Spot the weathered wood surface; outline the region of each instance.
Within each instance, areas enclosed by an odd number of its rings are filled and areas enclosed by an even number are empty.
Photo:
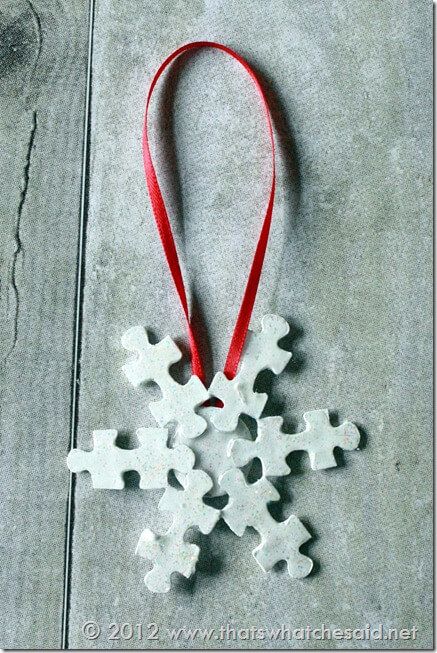
[[[84,104],[87,62],[88,5],[82,1],[2,0],[0,7],[0,157],[2,189],[0,196],[0,223],[2,250],[0,269],[1,352],[0,485],[0,646],[7,648],[60,648],[64,579],[65,522],[69,480],[64,461],[69,444],[72,361]]]
[[[296,426],[305,410],[326,406],[363,426],[363,452],[345,456],[345,467],[324,473],[312,473],[304,457],[293,466],[294,474],[280,485],[284,496],[282,516],[297,513],[315,537],[305,550],[316,560],[316,572],[303,581],[290,581],[283,568],[264,576],[250,556],[257,539],[251,532],[239,540],[223,526],[203,538],[199,570],[192,582],[177,578],[169,595],[150,596],[142,582],[147,562],[132,555],[140,532],[146,526],[159,530],[167,521],[156,510],[160,492],[144,493],[132,484],[126,492],[92,491],[88,477],[78,477],[74,500],[71,580],[64,574],[68,481],[64,460],[69,441],[84,110],[87,64],[89,2],[3,1],[0,9],[2,106],[0,137],[3,192],[0,197],[2,343],[0,483],[1,606],[0,644],[5,647],[60,647],[64,586],[68,597],[68,647],[73,648],[217,648],[368,647],[369,642],[170,640],[168,628],[321,626],[360,628],[367,624],[419,628],[417,641],[373,642],[374,647],[432,646],[431,421],[431,2],[321,2],[225,0],[214,3],[98,0],[95,14],[92,82],[90,187],[83,314],[78,442],[88,447],[92,428],[113,427],[128,433],[153,423],[146,404],[157,392],[132,390],[119,372],[126,356],[119,339],[126,327],[141,322],[161,338],[167,333],[185,343],[184,325],[154,227],[143,180],[140,146],[144,94],[152,73],[165,55],[187,40],[211,38],[228,44],[246,56],[262,75],[268,87],[278,135],[280,176],[273,230],[253,323],[266,311],[276,311],[292,321],[294,359],[288,373],[274,381],[268,413],[284,413],[287,426]],[[178,64],[161,87],[154,110],[157,154],[197,315],[201,312],[212,348],[204,344],[210,372],[222,366],[259,225],[268,177],[267,141],[257,95],[236,64],[217,53],[199,53]],[[110,623],[144,624],[158,624],[157,639],[107,640]],[[99,624],[102,635],[92,642],[83,636],[82,625],[91,619]]]
[[[223,527],[202,540],[203,554],[194,581],[177,580],[169,595],[149,595],[142,582],[147,563],[132,554],[143,527],[160,528],[165,520],[155,512],[160,492],[93,492],[88,478],[79,478],[76,489],[69,631],[71,648],[218,647],[271,647],[271,641],[170,641],[167,628],[207,628],[230,624],[237,627],[330,626],[358,628],[367,624],[419,628],[415,646],[431,646],[431,331],[431,2],[300,2],[294,1],[146,2],[98,0],[94,31],[91,170],[84,306],[79,445],[89,445],[91,429],[110,427],[128,432],[153,423],[145,402],[154,393],[132,390],[119,372],[126,357],[119,340],[126,327],[142,322],[160,337],[185,338],[184,326],[150,212],[142,174],[140,140],[144,95],[150,76],[165,55],[185,41],[208,38],[230,44],[249,59],[267,80],[281,144],[279,189],[273,231],[253,324],[267,311],[276,311],[293,321],[295,361],[288,373],[274,383],[270,412],[281,410],[293,426],[305,410],[327,406],[363,426],[364,451],[346,457],[345,468],[319,474],[311,473],[305,460],[283,484],[286,500],[282,514],[299,514],[315,536],[307,550],[318,563],[318,571],[303,581],[291,582],[283,569],[264,576],[251,558],[254,534],[238,539]],[[211,341],[210,369],[222,366],[259,224],[268,167],[260,108],[254,92],[236,64],[215,53],[199,53],[175,68],[154,109],[158,154],[187,274]],[[110,622],[155,623],[160,627],[157,641],[108,640]],[[103,632],[92,642],[82,634],[83,623],[95,619]],[[335,643],[283,641],[273,643],[277,648],[327,646]],[[373,642],[373,647],[408,647],[412,642]],[[337,647],[364,647],[369,642],[336,642]]]

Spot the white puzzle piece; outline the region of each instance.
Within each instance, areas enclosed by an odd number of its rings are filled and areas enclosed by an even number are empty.
[[[207,426],[205,420],[196,413],[196,409],[208,400],[210,395],[198,377],[192,376],[186,385],[181,385],[172,378],[169,371],[170,366],[181,359],[182,354],[172,339],[168,336],[155,345],[150,344],[147,333],[143,327],[137,326],[128,330],[122,337],[122,344],[124,348],[136,354],[136,358],[123,366],[122,370],[133,385],[138,386],[144,383],[154,382],[159,386],[162,393],[162,399],[150,404],[150,410],[155,419],[160,426],[166,426],[173,422],[177,423],[185,438],[193,438],[203,433]]]
[[[192,527],[197,527],[202,533],[207,534],[213,529],[220,516],[220,511],[206,505],[203,501],[203,496],[210,491],[213,483],[205,472],[198,470],[193,470],[181,478],[184,489],[180,490],[168,486],[159,504],[159,510],[173,513],[173,521],[171,526],[165,534],[157,535],[148,529],[144,530],[140,537],[136,550],[137,554],[153,562],[153,569],[146,574],[144,581],[149,590],[153,592],[163,593],[169,591],[171,584],[170,579],[172,573],[178,572],[188,578],[194,572],[200,550],[198,546],[184,541],[184,537],[187,530]]]
[[[93,439],[94,447],[92,451],[86,451],[79,449],[72,449],[67,458],[67,465],[72,472],[88,471],[91,476],[92,484],[95,489],[123,489],[125,485],[123,474],[128,471],[137,471],[140,477],[139,488],[144,489],[157,489],[166,487],[168,474],[171,469],[186,473],[194,466],[194,454],[187,446],[179,445],[174,449],[167,448],[167,440],[168,434],[166,429],[152,428],[139,428],[136,433],[140,446],[133,449],[123,449],[115,445],[118,432],[114,430],[97,430],[93,432]]]
[[[224,474],[220,481],[221,487],[229,496],[229,502],[222,511],[222,517],[234,533],[241,537],[247,527],[253,527],[261,537],[261,543],[253,552],[253,556],[262,569],[267,572],[278,562],[283,560],[287,561],[288,573],[293,578],[303,578],[310,573],[313,565],[312,560],[299,552],[299,547],[311,538],[310,534],[294,514],[281,523],[274,520],[267,508],[268,503],[280,500],[280,495],[270,482],[264,477],[252,484],[247,484],[243,473],[237,469],[231,469]]]
[[[224,406],[212,419],[215,427],[221,431],[230,432],[236,429],[240,414],[246,414],[256,419],[260,417],[267,400],[267,394],[254,392],[253,387],[258,374],[265,369],[269,369],[276,375],[281,373],[293,354],[280,348],[276,343],[289,332],[289,324],[282,318],[275,315],[265,315],[261,321],[261,332],[248,331],[237,375],[232,380],[228,380],[224,374],[220,372],[216,374],[210,387],[210,394],[223,402]]]
[[[289,474],[290,470],[286,462],[287,455],[295,451],[306,451],[309,456],[312,470],[326,469],[337,465],[333,451],[337,447],[347,450],[353,450],[357,448],[360,440],[360,435],[356,426],[352,423],[347,421],[337,427],[333,427],[330,423],[328,410],[323,409],[306,412],[304,416],[306,427],[304,431],[294,434],[287,434],[282,431],[283,418],[279,417],[268,417],[258,421],[258,435],[256,441],[249,441],[237,439],[230,443],[229,452],[237,467],[242,467],[255,458],[261,460],[264,476],[281,476]]]

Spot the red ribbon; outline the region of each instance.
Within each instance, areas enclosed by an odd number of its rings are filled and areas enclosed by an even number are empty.
[[[249,324],[258,288],[268,240],[273,210],[275,189],[275,149],[273,131],[269,108],[263,89],[255,73],[248,63],[238,54],[222,44],[205,41],[199,41],[186,44],[177,49],[165,59],[153,77],[147,96],[143,132],[143,158],[145,173],[152,209],[167,261],[186,319],[192,359],[191,358],[192,373],[205,382],[205,374],[188,308],[188,302],[175,243],[166,208],[151,156],[148,133],[148,115],[151,96],[159,78],[170,63],[185,52],[202,48],[212,48],[223,51],[238,61],[248,73],[255,85],[263,104],[271,146],[272,172],[270,192],[267,206],[261,230],[230,345],[224,369],[225,377],[232,379],[237,371]]]

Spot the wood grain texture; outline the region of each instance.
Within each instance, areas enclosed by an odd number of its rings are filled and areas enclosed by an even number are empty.
[[[69,478],[64,464],[70,436],[71,371],[76,284],[84,105],[87,59],[88,5],[80,1],[5,0],[0,7],[1,52],[0,67],[1,86],[0,155],[2,190],[0,197],[1,260],[0,265],[1,293],[0,297],[1,333],[0,502],[1,587],[0,592],[0,646],[7,648],[60,648],[64,578],[65,524]]]
[[[431,571],[431,299],[431,4],[427,2],[328,2],[308,3],[286,0],[267,4],[259,0],[204,2],[200,0],[150,2],[98,0],[94,35],[91,176],[86,258],[79,437],[79,446],[88,447],[92,428],[117,428],[126,433],[154,424],[145,404],[157,393],[130,389],[119,371],[126,357],[119,340],[125,328],[141,322],[161,338],[167,334],[186,341],[183,323],[150,212],[142,172],[140,142],[144,95],[149,78],[166,54],[188,40],[208,38],[224,42],[246,56],[267,81],[280,144],[280,181],[271,242],[253,322],[267,311],[277,311],[292,322],[295,357],[288,373],[273,383],[269,414],[284,413],[288,427],[296,426],[303,411],[326,406],[363,426],[363,452],[345,456],[346,465],[326,473],[312,474],[303,458],[280,485],[284,496],[281,516],[296,513],[315,536],[305,550],[317,561],[317,571],[304,581],[291,581],[282,568],[264,576],[249,554],[257,539],[252,532],[239,539],[222,526],[203,538],[199,570],[193,580],[176,579],[170,594],[149,595],[142,582],[147,563],[133,554],[139,533],[146,527],[163,528],[166,519],[155,511],[160,492],[144,493],[131,484],[126,492],[93,492],[87,477],[79,477],[76,488],[69,630],[70,648],[220,647],[271,648],[271,641],[171,641],[169,628],[319,626],[363,628],[366,624],[418,628],[417,648],[432,646]],[[199,53],[174,68],[155,105],[156,150],[197,315],[206,323],[212,349],[203,342],[210,372],[223,364],[257,229],[268,176],[261,113],[254,91],[234,63],[214,53]],[[110,622],[158,624],[158,640],[108,640]],[[326,641],[274,641],[277,648],[326,647]],[[94,619],[101,627],[101,637],[89,642],[82,633],[83,622]],[[410,647],[412,641],[374,642],[372,647]],[[328,644],[361,648],[370,644],[359,640]]]

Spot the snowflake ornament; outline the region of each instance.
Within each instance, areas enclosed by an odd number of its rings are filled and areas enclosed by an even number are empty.
[[[188,578],[194,573],[200,547],[184,540],[187,530],[195,527],[205,534],[209,534],[221,516],[236,535],[241,536],[249,525],[259,533],[261,542],[252,555],[266,573],[279,561],[285,560],[291,578],[302,578],[310,573],[314,563],[298,549],[312,537],[296,516],[292,515],[283,522],[276,522],[266,506],[281,497],[270,480],[291,473],[286,461],[290,453],[303,450],[308,453],[312,470],[320,470],[336,466],[333,450],[337,447],[347,450],[357,449],[360,437],[357,427],[349,421],[333,428],[327,410],[314,410],[303,414],[306,427],[302,432],[291,434],[282,432],[282,417],[261,418],[268,396],[254,391],[254,384],[259,373],[266,369],[280,375],[292,356],[277,344],[290,331],[287,322],[276,314],[262,317],[260,332],[249,331],[236,376],[230,380],[222,373],[217,373],[208,390],[195,375],[184,385],[177,383],[170,374],[170,366],[180,361],[183,354],[169,336],[156,344],[150,344],[145,328],[138,326],[130,329],[122,336],[122,345],[134,355],[123,367],[124,374],[134,386],[155,382],[161,390],[162,399],[149,405],[150,410],[160,428],[141,428],[136,432],[140,447],[128,450],[116,447],[117,430],[93,431],[94,447],[92,451],[72,450],[66,461],[72,472],[89,471],[94,488],[123,489],[123,474],[131,469],[139,472],[141,489],[164,488],[158,509],[173,514],[173,522],[166,533],[159,535],[147,528],[141,534],[135,553],[152,562],[153,567],[143,579],[151,592],[166,592],[171,588],[171,574],[177,572]],[[262,478],[249,485],[242,469],[255,459],[261,460]],[[221,511],[206,504],[203,498],[228,495],[228,502]],[[256,420],[257,436],[253,441],[241,415],[248,415]],[[168,472],[173,470],[183,489],[169,485]],[[202,406],[210,398],[219,399],[223,406]],[[168,429],[174,427],[170,447]]]

